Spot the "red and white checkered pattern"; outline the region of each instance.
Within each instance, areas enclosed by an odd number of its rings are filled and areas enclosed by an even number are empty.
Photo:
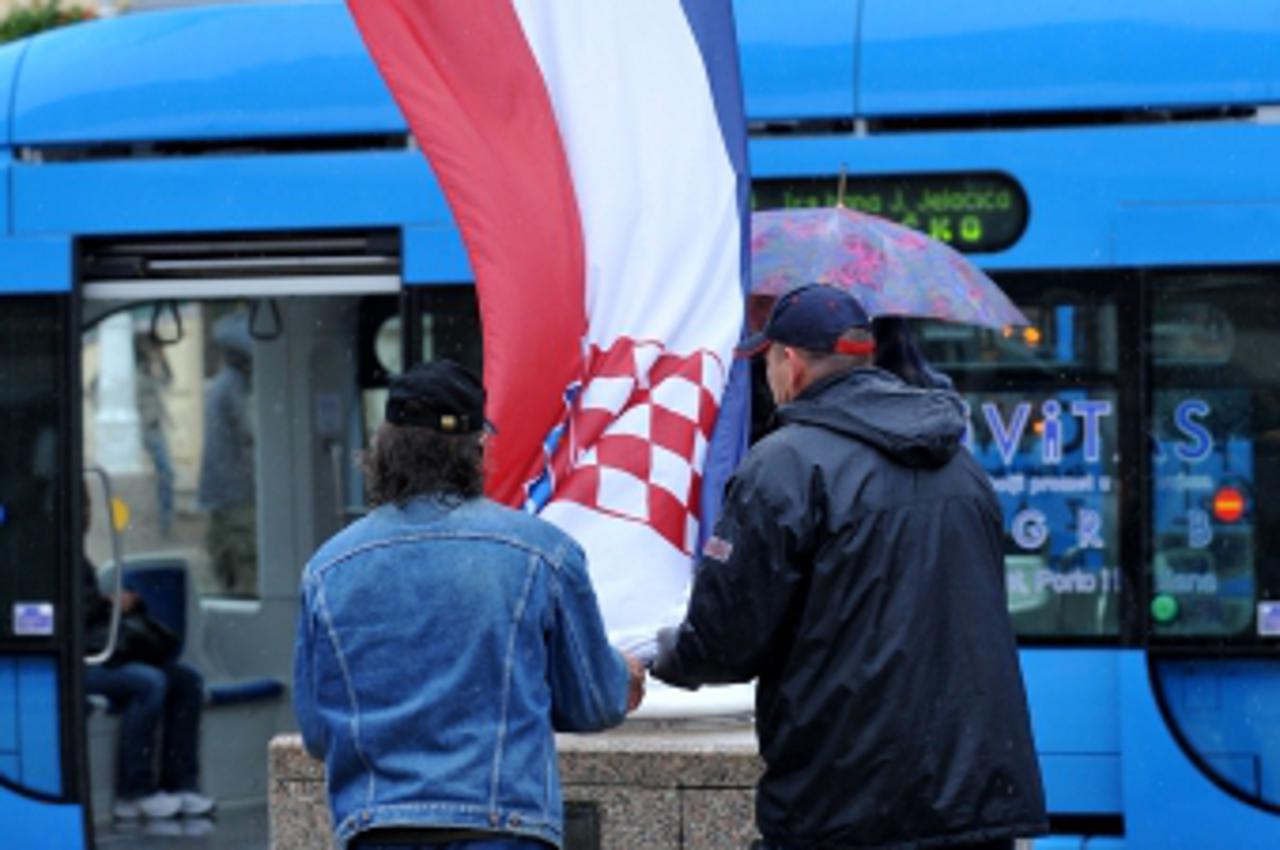
[[[696,546],[702,470],[727,372],[715,354],[704,350],[685,356],[668,354],[660,343],[618,339],[607,351],[594,347],[589,354],[589,375],[571,415],[569,437],[553,464],[558,485],[553,501],[567,500],[614,516],[648,524],[673,545],[687,554]]]

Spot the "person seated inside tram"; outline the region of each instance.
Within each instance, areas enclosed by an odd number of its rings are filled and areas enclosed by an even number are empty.
[[[204,691],[203,680],[197,671],[174,660],[158,665],[127,657],[122,644],[105,663],[85,667],[85,693],[104,696],[123,717],[118,744],[113,815],[117,820],[156,819],[209,815],[216,802],[198,791],[198,742]],[[83,570],[86,651],[91,654],[101,652],[107,643],[113,599],[101,592],[94,564],[84,555]],[[139,595],[125,589],[119,598],[123,618],[141,613],[143,605]],[[90,529],[91,502],[87,485],[82,489],[84,534]],[[154,770],[156,741],[162,732],[159,777]]]

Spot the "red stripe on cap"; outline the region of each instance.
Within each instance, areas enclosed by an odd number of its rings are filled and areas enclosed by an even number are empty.
[[[461,231],[474,273],[483,331],[487,412],[500,431],[489,442],[487,493],[501,502],[520,504],[523,486],[542,467],[542,439],[563,414],[563,389],[584,374],[580,341],[586,332],[584,250],[578,206],[565,152],[543,77],[511,2],[465,4],[414,0],[347,0],[362,36],[438,179]]]
[[[838,340],[834,349],[836,353],[840,354],[856,356],[867,356],[873,354],[875,350],[875,342],[870,340],[862,341],[857,341],[842,339]]]

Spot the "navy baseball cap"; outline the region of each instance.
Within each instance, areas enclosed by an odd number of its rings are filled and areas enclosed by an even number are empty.
[[[425,427],[447,434],[465,434],[494,429],[484,418],[485,395],[482,383],[476,375],[456,362],[442,359],[426,363],[416,364],[404,373],[391,378],[385,410],[386,421],[395,425]]]
[[[855,328],[870,328],[871,320],[857,300],[845,290],[834,286],[814,283],[799,287],[784,294],[777,299],[762,330],[743,341],[735,350],[739,356],[751,357],[761,353],[773,342],[813,352],[867,355],[875,350],[872,342],[854,342],[840,339],[848,331]]]

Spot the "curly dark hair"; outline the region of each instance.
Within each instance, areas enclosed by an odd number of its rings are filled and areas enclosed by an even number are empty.
[[[418,496],[433,496],[462,501],[480,496],[483,491],[483,451],[479,434],[447,435],[425,427],[399,426],[384,422],[379,428],[363,458],[367,497],[371,507],[393,503],[401,506]]]

